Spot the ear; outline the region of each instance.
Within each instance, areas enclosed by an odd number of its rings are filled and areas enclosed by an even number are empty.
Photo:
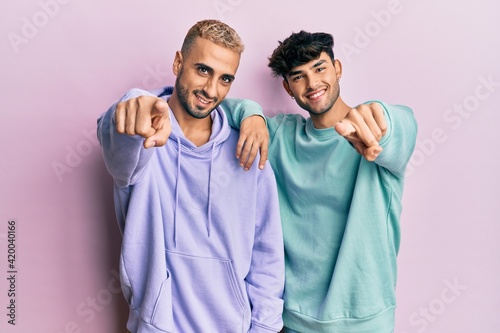
[[[172,68],[174,76],[178,76],[182,67],[183,56],[182,55],[181,51],[177,51],[175,55],[175,56]]]
[[[342,76],[342,66],[341,62],[337,59],[335,59],[333,64],[335,68],[337,81],[339,81]]]
[[[288,81],[285,79],[283,79],[282,83],[284,88],[287,92],[292,98],[294,97],[293,93],[290,88],[289,85]]]

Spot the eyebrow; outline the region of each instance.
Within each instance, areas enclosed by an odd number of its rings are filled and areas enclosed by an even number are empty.
[[[203,63],[195,63],[194,66],[197,67],[202,67],[206,69],[212,74],[214,73],[214,69],[211,67]],[[235,76],[231,74],[223,74],[222,77],[227,78],[233,80],[235,79]]]
[[[206,69],[211,73],[215,72],[214,71],[213,68],[203,63],[195,63],[194,66],[198,68],[201,67],[205,68]]]
[[[312,68],[316,68],[320,66],[327,61],[323,59],[321,59],[312,66]],[[290,77],[296,75],[300,74],[304,71],[300,70],[296,70],[298,71],[293,71],[289,72],[288,76]]]

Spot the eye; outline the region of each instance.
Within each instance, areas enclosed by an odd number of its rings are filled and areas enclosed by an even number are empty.
[[[324,67],[319,67],[321,68],[317,68],[317,72],[322,72],[326,70],[326,68]]]
[[[205,75],[209,73],[209,72],[208,68],[204,67],[198,67],[198,72],[203,75]]]
[[[294,76],[292,79],[292,81],[297,81],[303,78],[303,76],[301,75],[296,75],[298,76]]]
[[[220,77],[222,78],[220,79],[223,85],[228,86],[234,81],[234,77],[226,76],[222,76],[224,77]]]

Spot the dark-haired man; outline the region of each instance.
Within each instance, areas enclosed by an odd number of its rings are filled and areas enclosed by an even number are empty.
[[[268,62],[275,75],[283,77],[283,87],[301,108],[309,112],[310,117],[306,119],[299,114],[282,114],[266,119],[270,137],[269,158],[277,179],[285,247],[285,287],[284,332],[365,333],[391,333],[394,329],[396,262],[400,239],[399,224],[405,169],[415,145],[417,126],[411,110],[407,107],[375,102],[353,109],[340,98],[341,63],[333,54],[333,36],[325,33],[310,33],[302,31],[288,37],[275,49]],[[236,118],[243,118],[259,112],[256,108],[236,109]],[[237,99],[223,101],[223,107],[232,108]],[[255,123],[262,122],[258,117],[250,117]]]

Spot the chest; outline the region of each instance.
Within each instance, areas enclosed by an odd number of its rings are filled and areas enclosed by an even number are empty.
[[[348,210],[355,187],[361,157],[344,138],[340,138],[325,141],[309,140],[277,140],[270,147],[270,162],[275,172],[278,186],[281,197],[292,198],[293,204],[297,202],[303,202],[305,207],[312,207],[320,205],[326,205],[330,206],[333,204],[343,210]]]

